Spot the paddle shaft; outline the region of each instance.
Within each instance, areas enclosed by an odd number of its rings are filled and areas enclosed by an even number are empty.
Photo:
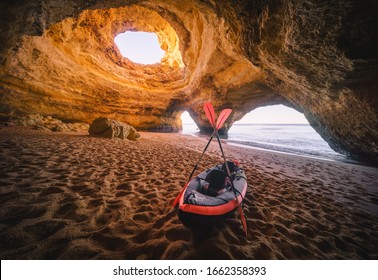
[[[173,203],[173,207],[174,207],[178,204],[180,199],[189,183],[194,173],[198,166],[198,165],[206,151],[210,144],[216,132],[215,130],[214,130],[205,148],[197,162],[191,173],[187,182],[183,187],[179,193],[176,197]]]
[[[228,166],[226,158],[224,153],[223,148],[221,144],[220,138],[217,130],[216,134],[217,138],[220,148],[224,162],[228,176],[229,176],[231,183],[235,196],[235,197],[237,196],[236,193],[232,178],[231,177],[231,173],[229,169],[229,166]]]
[[[223,158],[227,173],[230,179],[232,188],[235,196],[236,201],[237,199],[238,209],[239,213],[241,217],[242,225],[246,235],[247,237],[247,226],[242,208],[237,197],[236,190],[233,181],[231,177],[231,173],[228,166],[226,158],[224,153],[223,148],[221,144],[220,138],[217,130],[216,129],[216,134],[219,145]]]
[[[206,146],[197,162],[190,175],[188,181],[190,181],[194,173],[197,168],[199,163],[202,159],[202,158],[210,144],[216,132],[216,130],[214,130]]]

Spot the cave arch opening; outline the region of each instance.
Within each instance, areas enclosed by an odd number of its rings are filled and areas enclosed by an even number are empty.
[[[260,107],[247,114],[240,120],[234,123],[228,132],[228,141],[253,147],[287,153],[333,160],[345,160],[344,156],[332,150],[328,144],[311,126],[303,114],[291,108],[281,105],[270,105],[272,106]]]
[[[160,63],[165,54],[165,51],[161,49],[158,37],[156,33],[152,32],[142,32],[126,31],[115,36],[114,41],[118,48],[122,56],[130,60],[135,63],[148,65],[149,64],[153,64]]]
[[[184,111],[181,115],[180,118],[182,122],[182,130],[181,132],[185,134],[189,134],[198,133],[199,131],[199,129],[197,125],[190,115],[188,111]]]

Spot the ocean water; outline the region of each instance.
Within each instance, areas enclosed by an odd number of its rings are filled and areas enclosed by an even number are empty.
[[[347,157],[332,150],[329,146],[313,128],[307,124],[234,124],[229,131],[227,141],[231,144],[241,145],[287,153],[330,160],[341,161],[346,161],[350,162]],[[198,128],[195,124],[184,124],[183,134],[188,134],[200,136]]]

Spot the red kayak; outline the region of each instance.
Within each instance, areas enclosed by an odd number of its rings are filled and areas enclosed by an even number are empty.
[[[209,226],[224,219],[229,213],[234,211],[242,202],[245,196],[247,189],[247,181],[245,173],[240,167],[236,166],[231,174],[233,188],[231,184],[221,186],[220,191],[216,192],[210,193],[206,186],[212,186],[208,179],[213,172],[221,181],[228,176],[222,169],[222,163],[202,172],[195,177],[188,183],[184,192],[180,199],[178,206],[178,216],[179,218],[185,226],[192,227]],[[222,171],[224,175],[222,178]]]
[[[190,175],[187,183],[176,197],[173,203],[173,207],[177,207],[179,218],[185,226],[194,227],[204,227],[213,225],[214,223],[224,219],[230,212],[237,208],[244,231],[247,237],[247,223],[241,206],[247,190],[247,180],[245,174],[236,161],[232,162],[226,160],[218,132],[228,117],[232,113],[232,109],[223,109],[217,120],[213,106],[209,101],[204,104],[205,114],[214,130],[204,150],[199,158]],[[194,178],[192,177],[211,142],[214,136],[216,137],[223,157],[224,163],[213,167],[207,170],[202,172]]]

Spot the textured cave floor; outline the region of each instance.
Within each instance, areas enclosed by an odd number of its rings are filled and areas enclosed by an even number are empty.
[[[239,161],[245,170],[249,181],[249,188],[245,199],[244,212],[247,218],[249,238],[245,238],[237,214],[233,213],[223,224],[209,231],[193,231],[183,226],[171,206],[173,199],[185,181],[206,142],[204,139],[174,134],[142,133],[142,138],[138,142],[92,138],[87,135],[40,132],[22,128],[0,128],[0,259],[378,259],[378,236],[378,168],[334,162],[330,162],[225,145],[226,155]],[[218,149],[215,143],[211,146],[199,169],[205,168],[221,161]]]

